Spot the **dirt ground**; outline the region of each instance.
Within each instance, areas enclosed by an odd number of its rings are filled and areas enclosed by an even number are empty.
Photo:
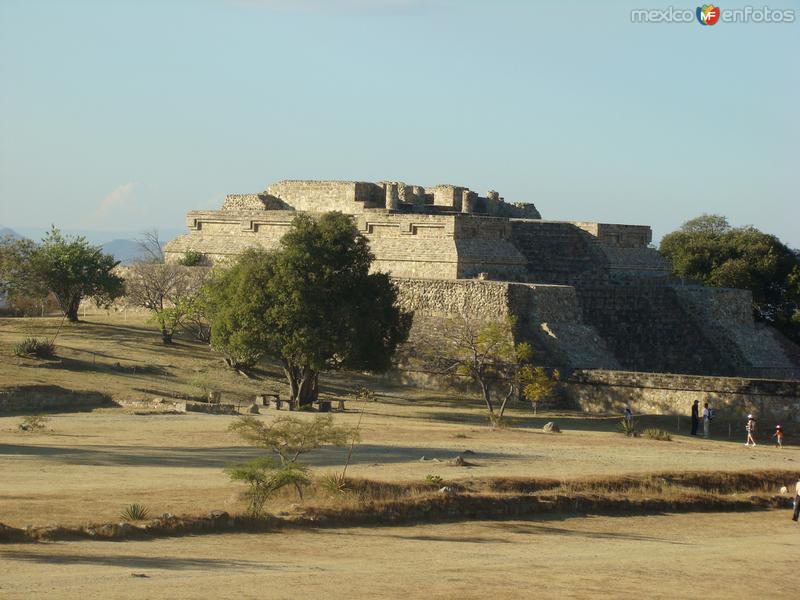
[[[627,438],[614,431],[619,417],[605,418],[568,413],[533,416],[529,406],[517,406],[510,411],[517,427],[494,431],[486,426],[485,413],[479,402],[462,396],[391,385],[357,376],[341,374],[323,378],[328,395],[339,396],[366,382],[378,391],[378,401],[362,406],[348,400],[348,411],[334,416],[341,422],[355,424],[363,407],[362,441],[356,448],[348,475],[383,480],[422,480],[433,474],[448,480],[502,476],[569,478],[676,470],[708,470],[797,469],[800,473],[800,447],[794,444],[780,451],[765,443],[754,449],[744,448],[740,440],[728,441],[725,430],[709,441],[688,437],[685,420],[678,434],[676,417],[642,417],[641,426],[660,426],[674,433],[672,442]],[[72,525],[117,519],[124,507],[134,502],[146,505],[152,514],[205,513],[218,507],[234,513],[242,509],[237,487],[224,473],[225,466],[257,456],[261,451],[247,446],[226,430],[234,417],[192,413],[175,415],[140,415],[118,408],[50,415],[47,433],[21,433],[16,429],[23,416],[0,416],[0,521],[15,526],[57,524]],[[151,327],[138,318],[100,315],[85,323],[68,327],[58,340],[61,363],[45,364],[13,357],[7,345],[29,334],[56,328],[57,319],[0,319],[0,384],[55,384],[72,389],[104,390],[114,397],[144,397],[166,389],[191,394],[198,374],[226,390],[226,394],[252,398],[256,390],[281,385],[280,378],[270,379],[251,381],[223,369],[207,346],[183,340],[173,348],[163,349]],[[347,450],[325,447],[307,458],[316,474],[341,469]],[[163,375],[144,374],[111,368],[118,361],[127,365],[154,366],[159,359]],[[542,434],[541,425],[552,418],[562,426],[563,434]],[[448,467],[447,460],[461,454],[475,467]],[[270,408],[259,418],[272,419],[277,412]],[[92,349],[94,364],[85,355]]]
[[[260,455],[260,450],[246,446],[226,429],[235,417],[194,414],[137,416],[118,409],[101,409],[94,412],[51,415],[51,433],[39,434],[14,432],[20,417],[0,417],[0,520],[11,525],[77,524],[116,518],[127,504],[135,502],[148,506],[152,513],[203,513],[215,508],[239,511],[238,486],[230,482],[223,470],[226,465]],[[505,475],[561,478],[670,470],[735,470],[767,468],[800,470],[800,448],[776,449],[765,445],[750,450],[739,443],[700,440],[678,435],[670,442],[627,438],[617,433],[587,429],[595,424],[579,418],[560,417],[563,434],[545,434],[533,429],[492,430],[480,423],[481,414],[477,408],[446,412],[435,406],[377,403],[368,405],[362,424],[363,440],[355,449],[349,475],[386,480],[423,480],[429,473],[450,480]],[[327,447],[308,456],[316,474],[341,469],[347,449]],[[476,467],[450,467],[446,460],[463,453]],[[340,421],[356,423],[357,412],[336,415]]]
[[[330,529],[262,534],[211,535],[130,542],[64,542],[0,546],[0,596],[7,600],[35,598],[81,599],[156,598],[288,598],[593,598],[797,598],[797,549],[800,538],[800,526],[790,521],[788,510],[752,513],[673,515],[642,517],[600,517],[474,522],[404,527]]]

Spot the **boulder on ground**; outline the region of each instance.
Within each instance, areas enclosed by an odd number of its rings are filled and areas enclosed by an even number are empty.
[[[253,414],[259,414],[260,412],[259,407],[255,402],[248,407],[248,413]]]
[[[560,428],[557,423],[550,421],[552,422],[548,422],[543,426],[542,430],[545,432],[555,433],[559,433],[561,432]]]

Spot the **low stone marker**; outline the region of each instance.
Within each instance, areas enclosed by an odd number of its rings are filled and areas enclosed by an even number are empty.
[[[544,432],[553,433],[561,433],[560,427],[559,427],[557,423],[551,421],[545,424],[542,429]]]

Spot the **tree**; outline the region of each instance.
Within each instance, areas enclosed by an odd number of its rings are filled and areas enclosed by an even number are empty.
[[[9,302],[20,301],[26,298],[34,298],[38,300],[44,300],[49,292],[44,282],[32,270],[32,258],[37,248],[36,243],[31,240],[4,236],[0,241],[0,295],[4,295]]]
[[[252,365],[264,355],[280,360],[290,388],[290,401],[302,405],[310,404],[317,399],[319,373],[326,370],[349,369],[364,371],[382,371],[389,368],[396,347],[407,339],[412,317],[397,308],[397,289],[386,274],[368,272],[373,259],[366,239],[358,233],[350,218],[332,211],[315,220],[307,215],[298,215],[274,252],[255,249],[245,252],[231,268],[218,271],[206,287],[207,309],[212,331],[212,345],[225,355],[230,364]]]
[[[727,287],[751,290],[753,297],[753,307],[756,318],[774,326],[796,342],[800,342],[800,257],[797,252],[790,249],[776,237],[762,232],[752,227],[732,228],[724,217],[717,215],[704,215],[686,222],[680,229],[665,236],[660,243],[660,252],[672,261],[673,271],[677,276],[715,287]]]
[[[551,375],[545,368],[540,366],[536,367],[529,365],[525,365],[520,368],[519,375],[519,380],[523,395],[531,402],[535,416],[537,414],[539,402],[546,399],[553,393],[556,388],[560,375],[559,370],[554,370]]]
[[[444,327],[435,340],[421,342],[420,357],[427,367],[440,374],[470,377],[479,387],[492,424],[500,424],[508,402],[526,381],[521,379],[520,363],[530,359],[532,352],[530,345],[526,343],[515,344],[513,334],[516,323],[515,317],[494,321],[483,321],[462,316],[448,318]],[[502,385],[505,389],[498,408],[492,397],[495,385]]]
[[[91,246],[84,237],[64,237],[58,229],[53,227],[38,245],[23,241],[5,247],[2,268],[4,272],[2,279],[8,281],[7,288],[11,293],[32,292],[38,294],[48,291],[52,292],[67,319],[72,322],[78,322],[78,310],[81,300],[86,297],[92,297],[98,305],[108,305],[123,293],[123,280],[113,272],[118,263],[113,256],[104,254],[99,246]]]
[[[254,417],[242,417],[230,425],[230,430],[235,432],[252,445],[269,450],[275,456],[266,456],[226,469],[232,480],[247,482],[248,512],[254,517],[262,514],[264,504],[269,497],[281,488],[290,485],[294,486],[299,498],[302,499],[302,486],[309,484],[308,467],[299,461],[300,456],[325,444],[344,446],[351,440],[355,441],[359,433],[352,428],[335,425],[331,416],[318,415],[312,421],[289,416],[281,416],[267,424]]]
[[[139,244],[142,251],[142,257],[136,260],[127,272],[125,279],[125,293],[129,304],[150,310],[159,328],[163,344],[171,344],[176,330],[182,326],[188,315],[197,311],[195,296],[201,288],[207,274],[207,270],[199,267],[189,267],[174,263],[165,263],[161,244],[156,231],[145,233]]]

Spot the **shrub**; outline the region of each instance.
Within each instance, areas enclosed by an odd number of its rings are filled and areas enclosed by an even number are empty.
[[[270,457],[260,457],[247,463],[227,468],[226,471],[232,480],[247,483],[249,488],[243,494],[248,503],[247,510],[249,515],[256,518],[263,515],[265,502],[277,491],[287,486],[293,485],[302,499],[301,487],[310,484],[307,467],[296,462],[281,464]]]
[[[647,438],[662,441],[671,441],[672,439],[670,434],[666,431],[661,429],[654,428],[650,428],[643,431]]]
[[[149,515],[149,510],[144,506],[137,503],[132,503],[126,507],[120,515],[123,520],[128,521],[137,521],[146,520]]]
[[[443,479],[441,476],[433,474],[427,474],[425,480],[426,482],[432,484],[436,485],[440,485],[443,483]]]
[[[20,431],[31,432],[40,432],[45,430],[46,426],[49,421],[48,417],[41,415],[30,415],[32,416],[25,417],[18,427]]]
[[[358,432],[348,427],[335,425],[331,416],[326,414],[309,421],[295,417],[279,416],[268,425],[253,417],[242,417],[230,425],[229,429],[235,432],[252,445],[266,449],[277,456],[278,460],[270,456],[263,456],[246,463],[232,466],[225,470],[232,480],[246,483],[248,488],[243,495],[248,502],[247,512],[257,518],[263,514],[265,504],[271,495],[286,486],[294,486],[299,500],[303,499],[302,488],[311,482],[308,473],[308,467],[298,460],[301,455],[327,444],[345,446],[349,438],[356,441]],[[338,483],[343,483],[344,475]]]
[[[632,437],[636,437],[639,435],[634,421],[623,418],[620,422],[618,428],[620,432],[627,436]]]
[[[187,250],[184,254],[178,261],[179,264],[183,266],[189,266],[187,267],[198,266],[204,264],[204,255],[200,252],[192,250]]]
[[[319,480],[320,487],[329,492],[335,494],[344,494],[348,489],[347,479],[339,473],[332,473],[323,476]]]
[[[41,339],[32,337],[29,337],[13,347],[13,351],[16,356],[34,356],[40,358],[45,358],[52,357],[55,353],[55,347],[53,343],[45,339]]]

